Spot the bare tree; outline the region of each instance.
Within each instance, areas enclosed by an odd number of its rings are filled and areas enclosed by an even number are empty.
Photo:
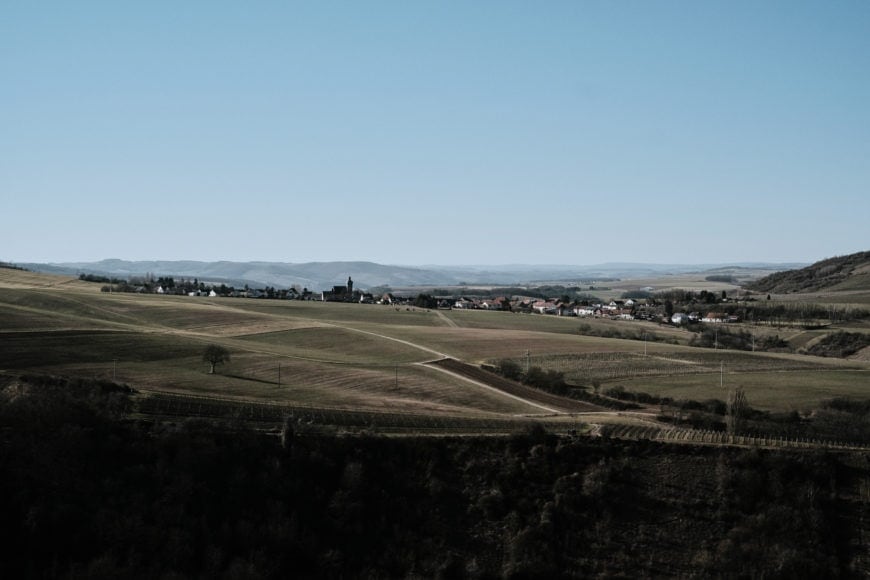
[[[726,411],[726,425],[728,433],[733,436],[742,428],[742,424],[749,406],[744,390],[740,385],[729,390]]]
[[[207,345],[203,355],[203,361],[207,362],[211,365],[209,374],[214,374],[216,365],[231,361],[230,360],[230,354],[228,350],[220,345]]]

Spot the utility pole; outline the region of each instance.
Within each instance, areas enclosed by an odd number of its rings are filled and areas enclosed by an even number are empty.
[[[643,333],[644,345],[644,356],[647,356],[647,333],[645,332]]]
[[[530,351],[531,350],[527,349],[526,354],[526,375],[528,375],[530,370]]]
[[[718,349],[718,327],[714,329],[714,349]]]
[[[724,388],[724,362],[720,362],[720,388]]]

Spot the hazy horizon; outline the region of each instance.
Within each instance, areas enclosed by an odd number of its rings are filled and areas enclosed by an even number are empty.
[[[669,1],[652,3],[554,2],[542,7],[519,2],[315,4],[196,2],[11,4],[0,22],[0,73],[6,81],[0,97],[0,249],[0,259],[13,262],[90,262],[104,259],[303,262],[364,260],[384,264],[596,264],[604,262],[661,263],[806,263],[867,249],[870,194],[870,3],[736,1],[700,3]]]
[[[693,267],[738,266],[743,265],[750,266],[810,264],[806,261],[786,261],[782,262],[758,260],[742,261],[731,260],[722,262],[656,262],[610,261],[591,263],[467,263],[463,264],[451,263],[388,263],[365,259],[355,260],[315,260],[303,262],[278,260],[205,260],[181,258],[167,259],[153,258],[137,260],[130,260],[123,258],[112,257],[98,260],[44,261],[46,262],[0,260],[12,264],[36,264],[64,266],[94,264],[108,262],[141,263],[192,263],[213,264],[223,262],[241,264],[273,264],[296,265],[319,263],[327,264],[346,263],[368,263],[382,266],[416,268],[451,268],[464,269],[487,268],[531,268],[550,269],[573,268],[624,267],[656,267],[660,268],[677,267]]]

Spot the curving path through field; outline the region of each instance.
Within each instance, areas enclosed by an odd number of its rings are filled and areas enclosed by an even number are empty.
[[[439,310],[435,310],[435,312],[441,321],[442,320],[446,326],[450,327],[459,328],[460,326],[452,319]]]
[[[345,326],[332,323],[328,323],[325,325],[372,336],[382,339],[399,343],[410,347],[415,348],[434,355],[439,358],[449,358],[449,355],[419,344],[410,341],[389,336],[348,326]]]
[[[420,364],[460,379],[485,389],[495,392],[499,394],[516,400],[528,405],[535,407],[552,414],[564,414],[564,411],[549,407],[514,394],[510,393],[486,383],[455,372],[436,364],[424,363],[418,363]]]
[[[501,395],[553,414],[570,414],[580,412],[599,412],[604,411],[596,406],[534,390],[495,376],[491,377],[482,370],[457,360],[447,354],[416,343],[382,334],[341,325],[332,325],[336,327],[396,342],[435,355],[438,359],[419,364],[445,373],[481,388],[495,392]]]

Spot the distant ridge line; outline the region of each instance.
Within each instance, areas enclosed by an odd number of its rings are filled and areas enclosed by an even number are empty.
[[[579,282],[626,278],[654,277],[666,274],[698,273],[710,270],[761,269],[766,273],[792,268],[795,264],[746,263],[667,265],[628,263],[607,263],[590,266],[548,265],[468,266],[406,266],[381,264],[369,261],[342,261],[301,263],[253,261],[249,262],[176,260],[129,261],[118,259],[108,259],[95,262],[23,263],[15,265],[37,272],[76,276],[83,274],[123,277],[137,277],[147,275],[181,277],[214,283],[257,287],[268,286],[287,288],[296,285],[316,291],[344,283],[350,275],[360,288],[389,287],[480,285],[523,285],[559,280]]]

